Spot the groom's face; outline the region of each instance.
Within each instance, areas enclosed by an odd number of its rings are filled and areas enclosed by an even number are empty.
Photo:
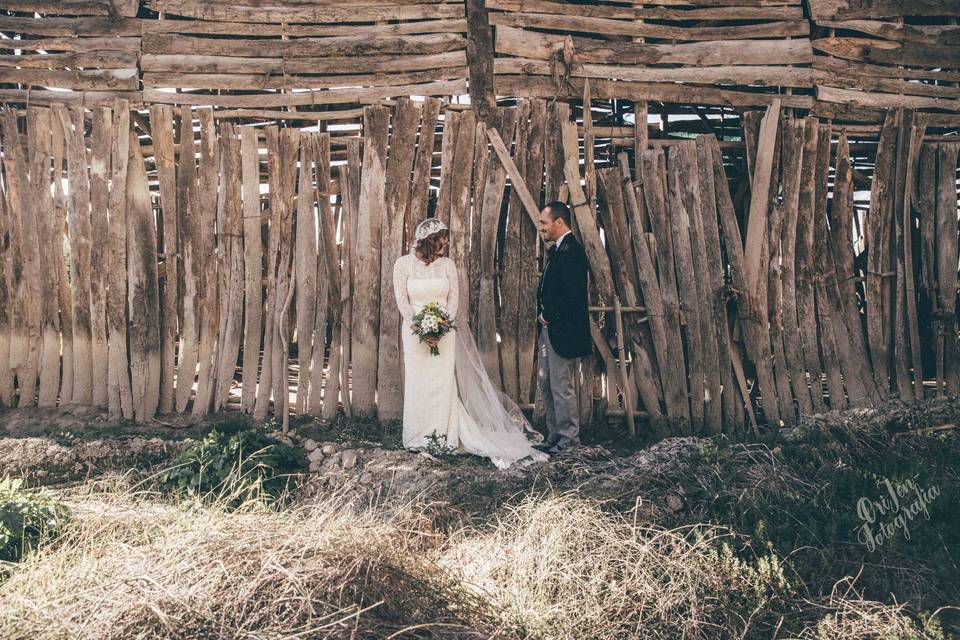
[[[549,207],[545,207],[540,211],[538,230],[543,241],[546,242],[555,242],[566,230],[566,226],[562,218],[558,217],[554,219]]]

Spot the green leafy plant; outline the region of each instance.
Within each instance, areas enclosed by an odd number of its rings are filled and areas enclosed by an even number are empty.
[[[278,440],[261,428],[252,428],[224,434],[215,428],[200,442],[181,453],[173,466],[160,476],[161,488],[183,496],[218,502],[231,509],[250,502],[268,505],[283,501],[293,487],[296,475],[306,466],[303,452]]]
[[[22,480],[6,477],[0,480],[0,562],[7,563],[18,562],[45,541],[54,538],[62,532],[70,517],[69,509],[48,494],[36,492],[28,492],[23,489]],[[4,573],[0,567],[0,576]]]
[[[447,436],[444,434],[438,434],[434,432],[427,437],[427,445],[425,448],[425,452],[436,458],[445,460],[451,458],[456,455],[457,449],[447,444]]]

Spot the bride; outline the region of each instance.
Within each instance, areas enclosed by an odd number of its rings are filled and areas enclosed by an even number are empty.
[[[544,461],[548,455],[533,448],[531,441],[541,439],[523,416],[518,406],[496,389],[486,372],[466,322],[458,320],[459,294],[458,274],[454,261],[442,255],[449,243],[449,233],[445,224],[437,218],[427,218],[416,227],[411,253],[399,257],[394,266],[394,289],[398,308],[403,319],[401,329],[404,363],[403,445],[412,449],[426,449],[431,439],[438,439],[451,449],[490,458],[497,467],[503,469],[520,460]],[[422,341],[411,331],[412,317],[430,302],[442,305],[462,330],[454,330],[439,339],[429,338]],[[438,347],[439,355],[431,355],[430,346]]]

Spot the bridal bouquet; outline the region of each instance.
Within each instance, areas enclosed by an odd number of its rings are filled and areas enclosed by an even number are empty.
[[[413,316],[412,332],[419,337],[422,344],[427,338],[441,338],[456,328],[452,319],[445,309],[438,303],[427,303],[420,312]],[[430,353],[435,356],[439,355],[439,350],[437,346],[430,346]]]

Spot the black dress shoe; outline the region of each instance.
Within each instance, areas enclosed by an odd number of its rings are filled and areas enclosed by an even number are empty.
[[[549,437],[542,443],[535,445],[534,448],[544,451],[549,451],[557,447],[562,437],[558,434],[554,434]]]

